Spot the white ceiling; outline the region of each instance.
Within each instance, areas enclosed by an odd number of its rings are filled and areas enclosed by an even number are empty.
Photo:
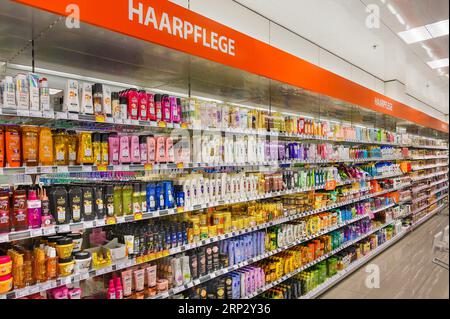
[[[448,36],[408,45],[395,34],[406,29],[406,23],[412,28],[442,20],[448,19],[448,0],[300,0],[284,0],[280,1],[266,0],[235,0],[235,1],[307,39],[312,42],[384,81],[397,80],[405,85],[407,93],[445,114],[448,114],[448,77],[440,75],[437,70],[433,70],[425,63],[431,60],[422,44],[426,45],[436,58],[448,58]],[[368,4],[376,4],[379,8],[381,22],[379,28],[368,28],[365,23],[369,13],[365,11]],[[405,27],[388,9],[387,4],[391,5],[405,20]],[[448,74],[448,67],[441,71]]]

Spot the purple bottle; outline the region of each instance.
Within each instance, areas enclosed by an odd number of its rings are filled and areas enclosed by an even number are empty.
[[[37,197],[37,193],[36,190],[29,190],[28,195],[27,205],[28,215],[28,223],[29,227],[35,229],[35,228],[39,228],[41,227],[42,219],[42,212],[41,214],[42,209],[41,200]]]

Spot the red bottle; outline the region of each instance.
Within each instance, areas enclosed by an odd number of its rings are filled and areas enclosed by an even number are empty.
[[[6,233],[10,231],[10,211],[9,192],[7,191],[0,191],[0,233]]]
[[[148,119],[151,121],[157,121],[156,111],[154,98],[154,94],[147,93],[147,99],[148,107],[147,111]]]
[[[139,110],[138,104],[139,106],[139,95],[136,89],[130,89],[128,92],[128,118],[133,120],[137,120],[139,119],[138,108]]]
[[[27,202],[26,191],[21,189],[16,189],[13,194],[13,210],[12,223],[15,231],[25,230],[28,229],[28,218],[26,200]]]
[[[148,107],[147,94],[144,90],[140,90],[138,95],[139,105],[139,119],[142,121],[147,121],[148,119]]]
[[[155,94],[154,97],[155,108],[156,114],[156,120],[159,121],[163,121],[163,117],[162,102],[161,103],[162,98],[160,94]]]

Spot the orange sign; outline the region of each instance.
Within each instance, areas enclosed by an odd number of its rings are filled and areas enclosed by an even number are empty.
[[[61,0],[57,1],[37,0],[13,0],[18,2],[61,15],[68,15],[67,6],[78,5],[81,20],[87,23],[190,54],[292,85],[310,91],[325,95],[409,121],[448,133],[448,124],[344,78],[261,41],[257,40],[178,5],[165,0],[116,0],[113,5],[110,0]]]

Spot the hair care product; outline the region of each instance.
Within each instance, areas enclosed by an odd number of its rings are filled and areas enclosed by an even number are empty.
[[[79,90],[78,81],[74,80],[68,79],[66,83],[66,86],[64,98],[64,109],[68,112],[75,113],[79,113],[80,111],[78,94]]]
[[[120,142],[119,157],[119,161],[120,163],[125,164],[130,163],[130,144],[129,137],[125,135],[121,135],[123,136],[120,136]]]
[[[22,129],[22,156],[23,160],[22,161],[24,166],[38,166],[38,127],[30,126],[23,126]]]
[[[71,186],[68,193],[69,203],[70,214],[72,218],[72,221],[76,223],[81,221],[83,217],[84,213],[83,208],[84,208],[83,201],[83,193],[81,187],[77,186]]]
[[[7,166],[12,167],[21,167],[21,149],[20,132],[18,127],[14,126],[7,126],[5,130],[6,160]]]
[[[36,74],[32,73],[28,73],[28,77],[29,95],[30,93],[29,100],[30,105],[29,103],[30,110],[37,111],[40,109],[39,100],[39,76]]]
[[[147,93],[147,98],[148,108],[147,110],[148,120],[152,121],[156,121],[157,119],[155,104],[154,98],[154,94]]]
[[[135,135],[132,135],[130,138],[130,159],[131,163],[139,164],[141,162],[140,155],[140,148],[139,137]]]
[[[109,155],[108,156],[110,165],[117,165],[120,163],[119,159],[120,147],[120,140],[118,136],[113,133],[109,135],[108,140]]]
[[[89,83],[84,83],[82,84],[81,95],[81,112],[84,114],[94,114],[93,98],[92,94],[93,92],[93,88],[91,84]]]
[[[137,90],[135,89],[130,89],[128,92],[127,96],[128,102],[128,118],[132,119],[133,120],[138,120],[139,118],[139,95]]]
[[[33,189],[31,189],[28,193],[27,207],[28,219],[28,223],[29,227],[34,228],[40,228],[41,226],[41,202],[37,196],[37,191]]]
[[[53,148],[53,137],[50,128],[42,127],[40,128],[39,137],[39,154],[38,156],[40,165],[49,166],[47,165],[52,165],[54,161]]]

